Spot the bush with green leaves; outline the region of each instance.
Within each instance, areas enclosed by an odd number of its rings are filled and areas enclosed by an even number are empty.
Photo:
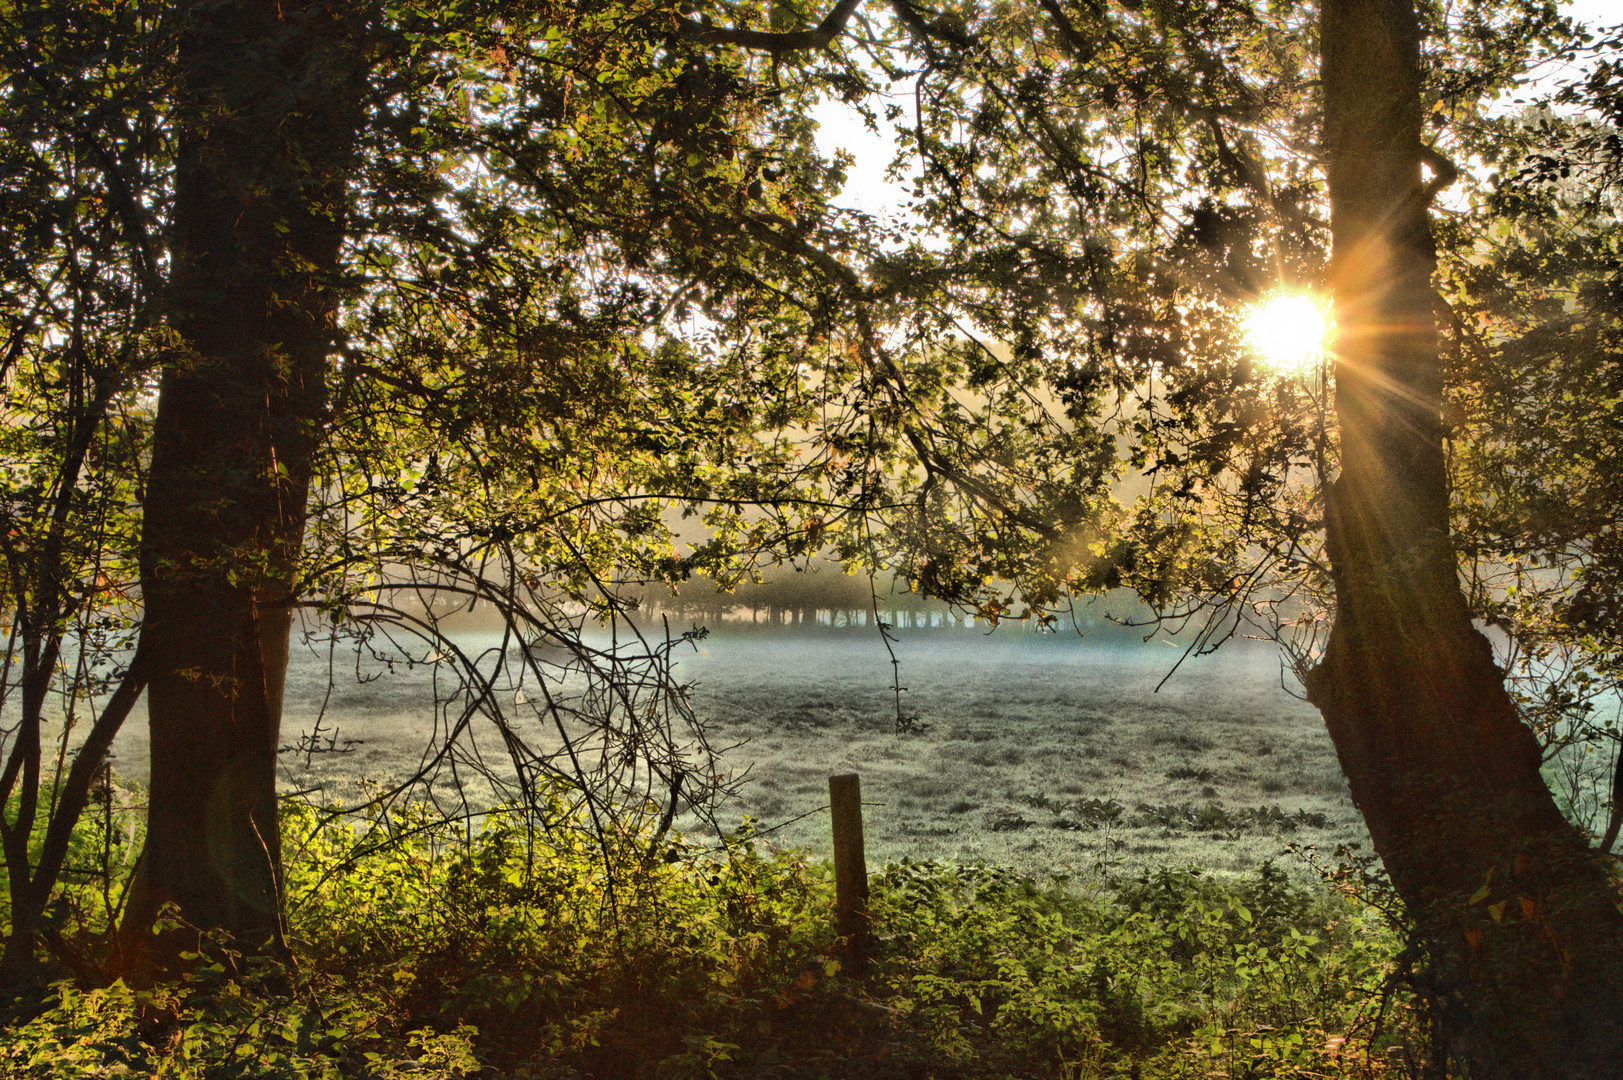
[[[290,906],[286,963],[261,956],[217,935],[203,935],[189,971],[172,981],[144,987],[82,975],[10,1002],[13,1022],[0,1032],[0,1075],[23,1077],[453,1077],[522,1067],[530,1075],[568,1075],[568,1069],[626,1076],[607,1063],[636,1060],[658,1075],[702,1075],[727,1059],[742,1015],[820,991],[838,969],[827,911],[833,890],[826,869],[789,853],[767,854],[751,843],[748,823],[713,851],[636,823],[620,834],[598,835],[561,799],[541,800],[558,815],[540,828],[523,812],[497,808],[475,825],[442,819],[421,805],[351,819],[292,805],[283,814]],[[103,939],[83,925],[72,943],[89,957]]]
[[[833,893],[827,870],[792,853],[765,853],[751,842],[748,823],[713,850],[645,828],[601,836],[564,813],[538,830],[518,811],[494,811],[469,835],[462,827],[411,814],[362,824],[360,845],[348,829],[294,815],[289,833],[299,837],[299,856],[289,859],[289,894],[298,904],[290,923],[300,953],[322,957],[326,974],[383,996],[396,1011],[479,1028],[487,1052],[507,1062],[535,1057],[595,1056],[594,1047],[655,1061],[689,1054],[695,1033],[723,1034],[732,1016],[815,975],[818,982],[838,967],[831,957],[835,942],[826,912]],[[410,834],[390,844],[367,844],[368,835]]]
[[[62,885],[52,893],[41,929],[53,934],[81,934],[91,927],[105,927],[113,918],[144,838],[144,815],[135,808],[144,801],[144,794],[104,769],[92,788],[90,804],[70,834],[61,870]],[[49,806],[36,806],[34,828],[14,827],[19,835],[28,837],[28,862],[37,866],[43,851]],[[12,884],[7,868],[0,864],[0,926],[12,927]],[[5,821],[17,823],[21,800],[15,795],[3,807]]]
[[[1376,914],[1326,891],[1295,884],[1273,865],[1246,879],[1218,880],[1191,869],[1167,869],[1132,880],[1042,887],[992,866],[897,862],[872,877],[872,909],[879,942],[865,977],[851,971],[833,931],[830,869],[797,851],[772,851],[756,841],[749,823],[710,846],[660,830],[656,815],[629,814],[618,831],[595,830],[563,788],[524,811],[499,807],[475,820],[446,820],[422,804],[344,816],[292,804],[284,810],[290,956],[269,958],[216,935],[201,935],[188,972],[153,986],[95,977],[92,969],[11,1003],[11,1023],[0,1031],[0,1074],[8,1077],[351,1078],[498,1076],[518,1078],[883,1077],[1306,1077],[1380,1075],[1388,1048],[1414,1037],[1395,979],[1397,942]],[[61,940],[91,957],[98,938],[87,923]],[[65,911],[94,910],[68,897]]]
[[[929,1032],[939,1047],[977,1075],[1310,1077],[1360,1075],[1409,1032],[1409,1014],[1378,1015],[1391,983],[1396,942],[1378,918],[1335,896],[1293,885],[1271,864],[1250,878],[1220,883],[1193,869],[1168,869],[1080,896],[1041,887],[996,868],[900,862],[875,879],[876,913],[887,939],[879,977],[890,987],[899,1010]]]
[[[245,1080],[268,1077],[308,1080],[361,1076],[383,1080],[408,1077],[461,1078],[480,1072],[471,1028],[459,1025],[440,1030],[430,1026],[406,1031],[384,998],[348,987],[328,988],[319,980],[290,993],[280,970],[244,963],[241,956],[223,948],[177,981],[137,990],[122,981],[85,990],[68,981],[58,984],[48,1007],[0,1034],[0,1074],[17,1079],[68,1080],[115,1077],[158,1077],[175,1080]]]

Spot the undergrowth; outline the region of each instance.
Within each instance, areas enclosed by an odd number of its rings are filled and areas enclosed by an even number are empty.
[[[1249,878],[1218,880],[1186,868],[1077,888],[1042,887],[991,866],[899,862],[871,878],[876,951],[864,975],[853,972],[831,930],[832,882],[828,866],[753,842],[748,824],[717,847],[655,834],[651,821],[605,840],[560,809],[537,831],[518,812],[494,811],[474,830],[406,811],[347,821],[292,807],[285,814],[291,962],[278,963],[206,936],[190,972],[171,982],[143,987],[81,975],[14,998],[0,1038],[0,1074],[8,1077],[319,1078],[337,1077],[680,1078],[1366,1077],[1409,1074],[1416,1027],[1392,978],[1397,941],[1375,913],[1331,892],[1292,884],[1272,865]],[[101,939],[89,923],[64,927],[62,941],[91,957]],[[64,900],[63,912],[94,912],[97,905]]]

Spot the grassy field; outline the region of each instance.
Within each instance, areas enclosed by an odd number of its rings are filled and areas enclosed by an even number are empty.
[[[1191,659],[1156,692],[1179,654],[1165,645],[1123,647],[1020,632],[985,634],[905,634],[897,650],[906,710],[924,730],[896,735],[889,656],[872,634],[809,637],[730,634],[713,636],[681,669],[694,680],[694,701],[735,767],[749,769],[743,809],[759,818],[770,839],[827,852],[827,814],[799,817],[824,805],[829,774],[857,771],[863,779],[867,847],[874,864],[901,857],[981,859],[1025,872],[1069,875],[1108,865],[1127,871],[1186,863],[1224,871],[1251,871],[1293,843],[1324,848],[1367,841],[1317,712],[1283,691],[1275,653],[1247,642],[1214,657]]]
[[[862,774],[869,859],[874,867],[895,858],[984,860],[1024,872],[1079,875],[1103,867],[1134,873],[1152,866],[1190,864],[1221,871],[1251,871],[1293,843],[1330,852],[1337,844],[1366,842],[1326,735],[1314,710],[1282,689],[1278,659],[1270,649],[1247,641],[1186,663],[1159,688],[1180,654],[1165,644],[1127,646],[1005,629],[998,631],[902,631],[897,648],[905,709],[921,729],[897,735],[890,657],[872,629],[817,634],[722,632],[679,652],[677,669],[728,770],[744,777],[741,802],[724,810],[722,821],[755,816],[767,842],[828,853],[827,777],[844,771]],[[322,789],[323,797],[353,797],[359,780],[409,775],[436,731],[434,669],[384,665],[296,650],[289,681],[284,741],[291,744],[323,714],[323,732],[359,741],[348,754],[283,755],[284,790]],[[144,717],[135,716],[117,746],[119,772],[138,781],[145,771]],[[687,815],[676,826],[698,838],[700,822]]]
[[[965,632],[906,635],[897,650],[913,731],[896,733],[889,654],[871,634],[716,634],[682,656],[678,669],[728,768],[745,778],[729,819],[759,818],[757,839],[737,831],[720,845],[695,819],[677,821],[685,836],[656,832],[653,814],[598,840],[578,806],[553,819],[546,844],[534,847],[526,818],[495,812],[475,829],[418,805],[323,821],[312,808],[290,805],[283,821],[295,979],[220,942],[203,949],[215,962],[158,987],[43,985],[0,1026],[0,1073],[21,1077],[228,1076],[505,1077],[528,1080],[893,1080],[1381,1078],[1418,1075],[1428,1055],[1423,1012],[1399,980],[1401,938],[1374,908],[1313,883],[1305,861],[1280,857],[1289,844],[1327,849],[1362,837],[1319,720],[1280,688],[1277,662],[1261,649],[1192,662],[1155,692],[1177,655],[1167,648],[1125,648],[1017,633],[985,637]],[[358,783],[411,772],[435,726],[435,666],[334,670],[305,653],[289,678],[288,741],[320,715],[336,737],[364,740],[346,754],[283,757],[285,787],[353,797]],[[833,934],[826,777],[850,770],[863,775],[876,948],[857,966]],[[92,954],[99,946],[94,888],[63,908],[89,917],[67,936]],[[140,717],[118,759],[139,780]]]

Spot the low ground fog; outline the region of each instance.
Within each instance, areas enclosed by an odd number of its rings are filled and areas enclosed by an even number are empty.
[[[818,634],[723,632],[678,652],[677,677],[692,684],[692,700],[728,770],[746,776],[741,799],[723,818],[757,817],[771,842],[827,850],[827,776],[852,771],[862,774],[870,862],[894,858],[985,858],[1039,873],[1081,873],[1105,864],[1121,869],[1190,861],[1213,869],[1242,871],[1295,845],[1315,845],[1328,855],[1337,844],[1366,840],[1315,711],[1283,690],[1274,652],[1247,642],[1186,663],[1156,691],[1180,653],[1167,645],[1124,646],[1011,630],[904,631],[897,646],[906,713],[916,716],[921,730],[896,734],[890,656],[872,629]],[[324,731],[360,741],[348,755],[284,755],[283,787],[292,791],[320,787],[332,798],[353,798],[360,778],[382,780],[412,772],[435,728],[433,672],[297,649],[289,680],[285,742],[291,743],[324,714]],[[137,781],[145,775],[144,717],[135,716],[116,747],[118,771]],[[698,820],[685,815],[676,826],[698,834]]]

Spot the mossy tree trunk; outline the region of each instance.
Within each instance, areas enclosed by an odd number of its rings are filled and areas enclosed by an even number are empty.
[[[1474,629],[1458,581],[1451,539],[1441,414],[1442,368],[1424,162],[1418,26],[1411,0],[1324,0],[1321,27],[1337,335],[1335,404],[1341,428],[1341,472],[1327,498],[1327,534],[1337,601],[1336,621],[1322,662],[1308,681],[1378,853],[1416,922],[1434,968],[1444,1030],[1477,1079],[1612,1076],[1623,1058],[1623,924],[1615,882],[1577,829],[1563,818],[1541,776],[1539,746],[1519,717],[1485,638]]]

